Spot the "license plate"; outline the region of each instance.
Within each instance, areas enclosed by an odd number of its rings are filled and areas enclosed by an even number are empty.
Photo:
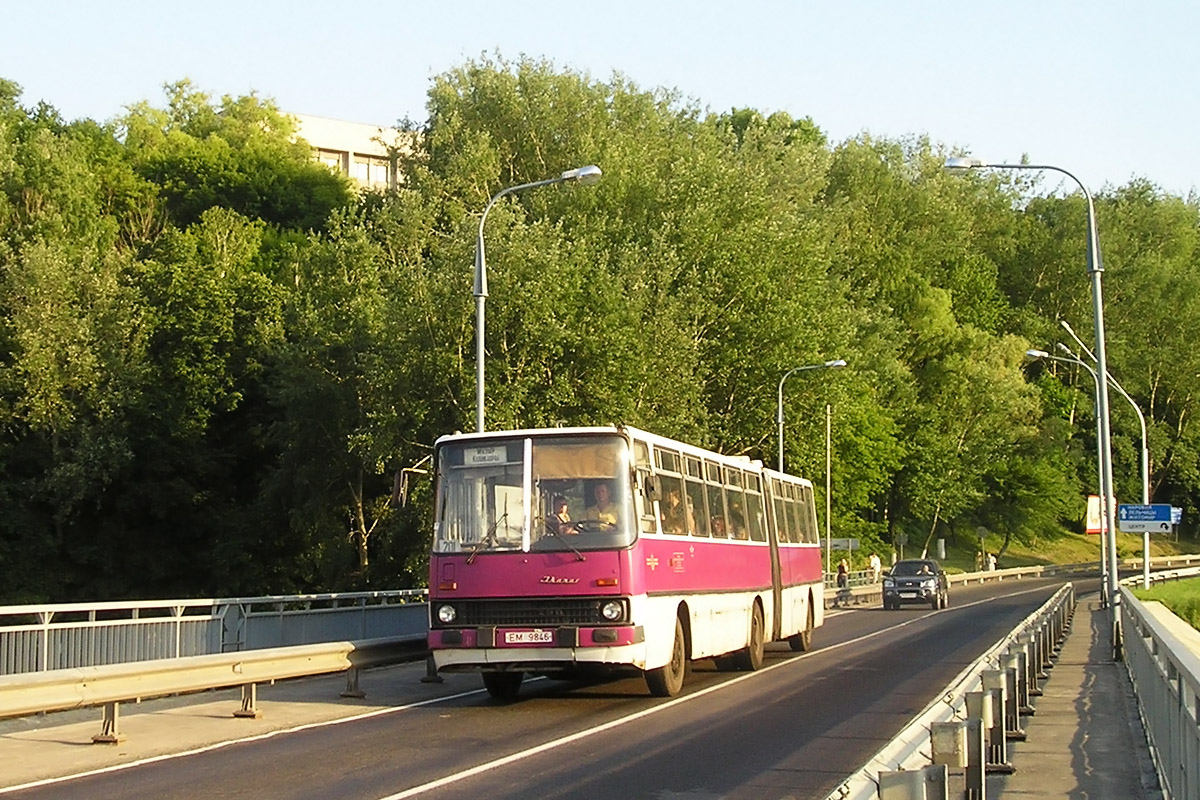
[[[903,591],[899,594],[904,597],[914,597],[918,596],[918,593],[914,591]]]
[[[549,630],[531,630],[527,631],[506,631],[504,634],[504,642],[507,644],[524,644],[551,643],[554,639],[553,631]]]

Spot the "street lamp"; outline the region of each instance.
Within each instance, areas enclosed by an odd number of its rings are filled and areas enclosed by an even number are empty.
[[[1103,311],[1102,277],[1103,269],[1097,233],[1093,200],[1085,185],[1075,175],[1060,167],[1049,165],[990,163],[966,157],[950,157],[945,162],[945,168],[952,170],[985,169],[1004,169],[1054,171],[1066,176],[1078,185],[1086,200],[1087,219],[1086,264],[1091,279],[1097,371],[1101,375],[1108,376]],[[1103,491],[1102,500],[1110,522],[1107,535],[1109,545],[1108,558],[1108,585],[1110,598],[1111,630],[1115,658],[1120,656],[1120,622],[1118,606],[1115,529],[1112,523],[1116,518],[1113,489],[1109,409],[1107,380],[1099,380],[1097,393],[1100,436],[1103,453],[1102,484]]]
[[[1137,404],[1110,372],[1107,376],[1108,381],[1130,404],[1139,420],[1141,439],[1140,464],[1142,483],[1141,504],[1150,505],[1150,490],[1149,461],[1146,424],[1143,412]],[[1150,549],[1149,532],[1143,530],[1143,588],[1148,589],[1150,585],[1149,570]],[[1060,324],[1070,333],[1085,353],[1094,360],[1095,356],[1083,343],[1065,320],[1060,320]],[[1078,356],[1065,345],[1060,342],[1057,347],[1082,363]]]
[[[1107,377],[1109,384],[1119,392],[1130,404],[1138,418],[1140,426],[1141,440],[1140,466],[1142,482],[1142,505],[1150,505],[1150,485],[1148,443],[1146,425],[1144,415],[1140,408],[1109,371]],[[1096,357],[1079,338],[1068,323],[1064,320],[1060,320],[1060,324],[1074,339],[1084,352],[1095,362]],[[1072,355],[1076,356],[1064,345],[1060,342],[1057,346]]]
[[[784,382],[793,374],[800,371],[845,367],[847,362],[843,359],[837,359],[818,364],[806,365],[793,368],[784,373],[778,384],[777,405],[777,433],[778,451],[777,470],[782,473],[784,469],[784,425],[783,392]],[[831,409],[827,403],[826,416],[826,491],[825,495],[826,507],[825,521],[826,533],[826,573],[830,572],[830,554],[831,532],[830,520],[831,510]]]
[[[784,384],[788,377],[797,372],[809,370],[845,367],[847,362],[843,359],[838,359],[816,364],[806,365],[793,368],[784,373],[779,382],[777,396],[777,432],[778,451],[777,470],[784,473],[784,423],[783,390]]]
[[[485,207],[479,222],[476,246],[475,268],[473,293],[476,299],[476,376],[477,432],[484,432],[485,366],[485,301],[488,296],[484,239],[484,224],[491,208],[501,197],[521,190],[554,184],[572,182],[584,185],[594,183],[601,178],[602,172],[598,166],[591,165],[566,171],[555,177],[505,188],[493,195]]]
[[[1026,356],[1031,358],[1071,363],[1084,368],[1092,376],[1094,383],[1094,400],[1097,404],[1097,444],[1098,478],[1100,482],[1100,491],[1103,492],[1104,452],[1100,445],[1098,401],[1099,377],[1093,368],[1076,358],[1065,358],[1054,356],[1045,351],[1031,349],[1026,351]],[[1111,522],[1104,511],[1101,522],[1101,560],[1100,564],[1101,582],[1101,607],[1106,607],[1108,602],[1107,577],[1107,530]]]

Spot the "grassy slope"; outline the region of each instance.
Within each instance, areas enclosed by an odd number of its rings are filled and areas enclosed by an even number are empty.
[[[1168,582],[1153,586],[1149,590],[1135,589],[1133,594],[1142,600],[1152,600],[1160,602],[1178,616],[1191,624],[1195,628],[1200,629],[1200,577]]]
[[[1002,568],[1048,564],[1082,563],[1100,560],[1100,537],[1065,533],[1058,537],[1041,541],[1033,546],[1012,542],[1006,552],[998,553],[1003,539],[998,536],[989,536],[985,541],[985,547],[990,551],[998,554],[998,567]],[[947,553],[943,562],[949,572],[975,572],[975,546],[957,547],[947,541]],[[1165,537],[1151,536],[1151,557],[1180,554],[1200,553],[1200,544],[1189,540],[1172,541]],[[1141,535],[1116,533],[1118,559],[1141,558],[1143,543]],[[919,553],[905,553],[913,557]]]

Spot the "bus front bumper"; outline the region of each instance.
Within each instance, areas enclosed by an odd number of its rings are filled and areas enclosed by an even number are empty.
[[[428,644],[438,669],[466,670],[501,666],[508,669],[551,670],[579,664],[628,665],[643,668],[645,661],[644,632],[641,626],[601,627],[513,628],[512,627],[485,627],[456,629],[437,629],[429,631]]]

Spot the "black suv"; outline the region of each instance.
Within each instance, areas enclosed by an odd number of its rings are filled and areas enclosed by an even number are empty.
[[[910,559],[896,562],[883,578],[882,587],[883,605],[884,609],[897,609],[904,603],[918,603],[930,605],[934,610],[948,606],[948,580],[946,574],[937,561],[930,559]]]

